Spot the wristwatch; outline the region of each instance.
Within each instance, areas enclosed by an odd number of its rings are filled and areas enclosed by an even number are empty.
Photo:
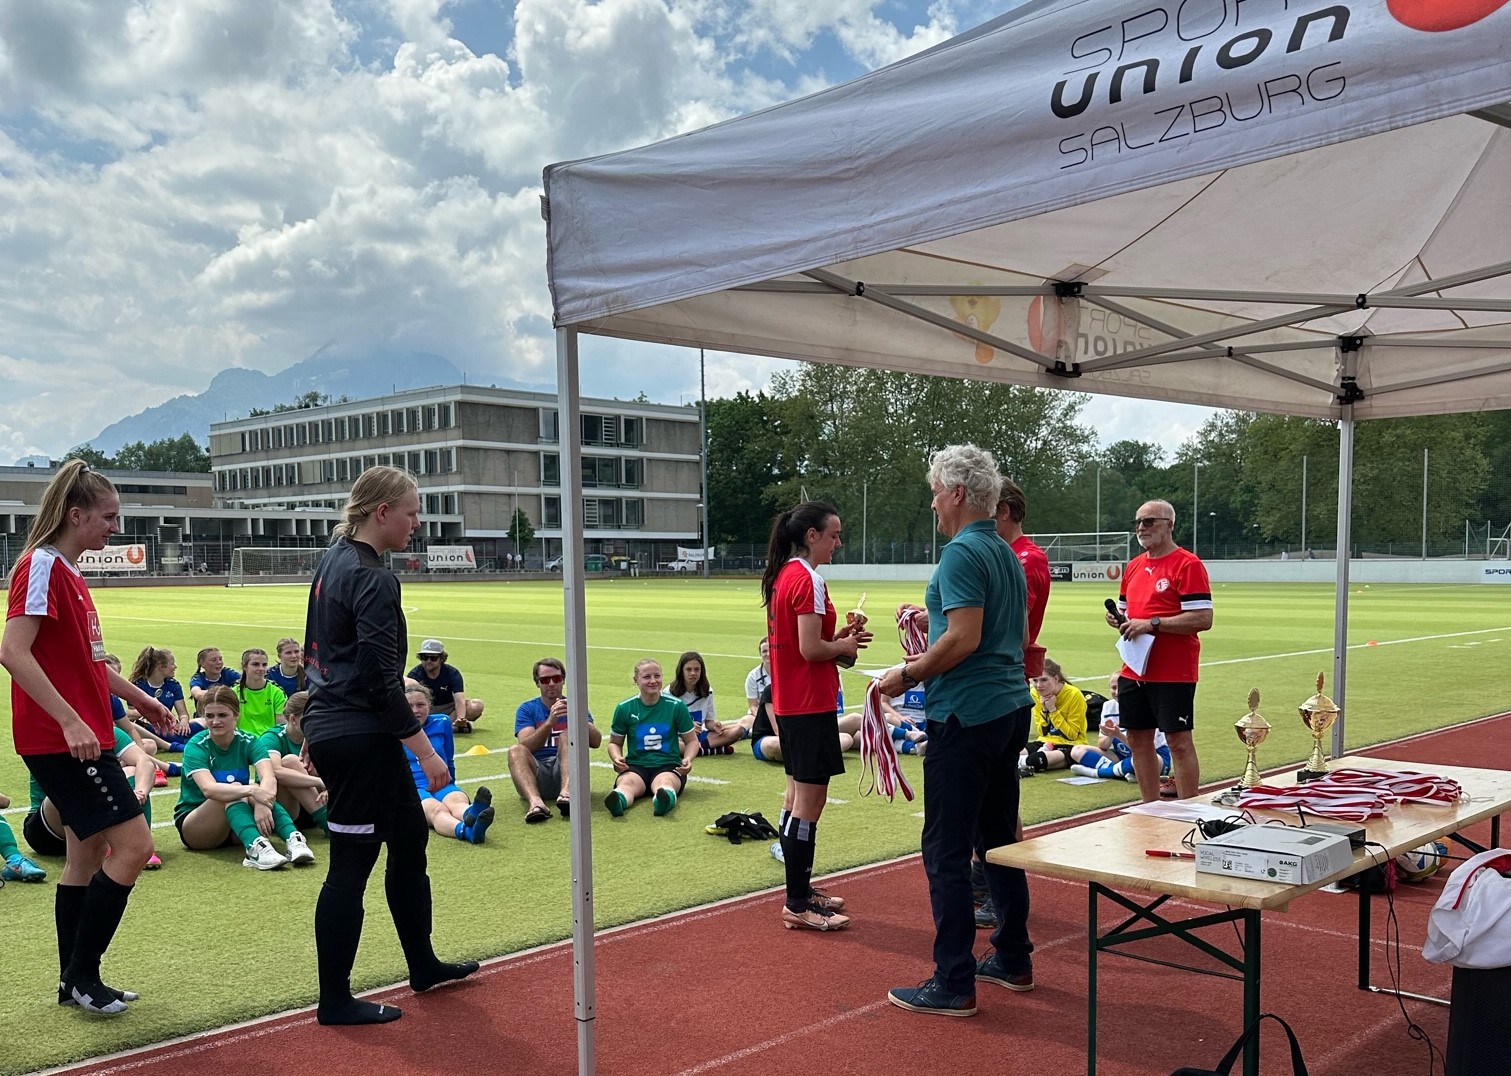
[[[902,665],[901,674],[901,678],[906,688],[913,688],[918,686],[920,682],[909,673],[907,664]]]
[[[1161,618],[1157,616],[1150,618],[1151,629],[1155,632],[1158,632],[1161,626]]]

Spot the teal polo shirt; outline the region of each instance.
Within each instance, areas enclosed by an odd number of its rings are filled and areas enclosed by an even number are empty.
[[[988,519],[970,522],[945,545],[926,592],[926,606],[929,616],[929,643],[931,648],[947,628],[947,613],[953,609],[977,607],[983,609],[981,638],[977,649],[952,669],[926,680],[925,713],[930,721],[946,722],[952,713],[963,726],[982,724],[1032,704],[1025,676],[1022,653],[1027,617],[1027,583],[1021,564],[1010,546],[996,532],[994,522]]]

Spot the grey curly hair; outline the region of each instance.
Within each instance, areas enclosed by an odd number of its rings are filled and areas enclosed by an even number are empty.
[[[991,453],[974,445],[949,445],[932,454],[927,477],[931,485],[946,488],[961,486],[966,490],[966,502],[973,511],[990,513],[995,509],[1002,486],[1002,478]]]

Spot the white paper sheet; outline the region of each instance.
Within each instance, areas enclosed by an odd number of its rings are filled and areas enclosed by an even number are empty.
[[[1142,675],[1146,667],[1148,657],[1154,643],[1154,635],[1150,633],[1130,639],[1119,637],[1115,647],[1124,662],[1136,675]]]

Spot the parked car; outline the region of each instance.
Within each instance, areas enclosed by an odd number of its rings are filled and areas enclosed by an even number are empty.
[[[562,571],[564,557],[561,554],[546,561],[544,565],[544,570],[549,571]]]
[[[662,570],[678,573],[695,573],[701,571],[701,562],[685,560],[676,560],[669,562],[663,562],[660,566]]]

